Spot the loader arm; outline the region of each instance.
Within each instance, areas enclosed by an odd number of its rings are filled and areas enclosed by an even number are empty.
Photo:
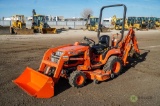
[[[53,48],[47,50],[44,55],[40,66],[38,71],[32,69],[28,67],[23,71],[23,73],[16,79],[12,81],[27,93],[32,96],[39,98],[49,98],[53,96],[54,96],[54,86],[55,84],[58,80],[59,79],[62,67],[64,61],[63,60],[61,55],[60,60],[58,63],[55,63],[50,61],[51,57],[51,54],[57,51],[59,48],[67,46],[70,46],[70,44],[66,45],[60,46],[59,47]],[[50,68],[54,66],[56,69],[53,78],[46,75],[44,74],[45,70]]]
[[[51,57],[50,57],[52,53],[56,52],[59,48],[70,46],[72,44],[67,44],[69,45],[58,46],[60,47],[52,48],[47,50],[44,55],[41,63],[39,68],[39,72],[44,72],[45,70],[46,64],[43,62],[50,61]]]

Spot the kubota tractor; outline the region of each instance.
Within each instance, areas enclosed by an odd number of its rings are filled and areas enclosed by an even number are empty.
[[[68,79],[71,86],[79,88],[80,87],[84,86],[86,79],[90,79],[94,81],[96,83],[100,81],[104,81],[111,78],[114,78],[114,76],[118,76],[121,72],[123,70],[122,67],[126,65],[128,62],[127,58],[133,46],[135,54],[140,54],[137,43],[135,34],[133,29],[130,29],[128,33],[124,39],[123,40],[124,30],[124,24],[126,16],[126,6],[122,4],[118,4],[116,5],[103,6],[100,11],[98,30],[97,36],[99,40],[98,43],[91,39],[84,36],[84,41],[85,39],[86,43],[75,42],[74,44],[70,44],[57,47],[48,49],[45,53],[41,63],[38,71],[36,71],[28,67],[25,70],[17,79],[16,79],[12,81],[16,84],[30,95],[39,98],[49,98],[53,96],[54,96],[54,88],[60,77],[64,77]],[[119,40],[114,37],[119,35],[114,35],[112,39],[112,43],[110,45],[110,38],[108,35],[104,35],[100,36],[102,13],[102,12],[104,8],[116,7],[117,6],[123,6],[124,8],[122,31],[121,32]]]

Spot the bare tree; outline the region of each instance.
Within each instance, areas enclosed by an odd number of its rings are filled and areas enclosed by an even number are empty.
[[[90,13],[91,17],[93,15],[93,11],[91,10],[92,9],[86,8],[82,11],[81,16],[86,19]]]

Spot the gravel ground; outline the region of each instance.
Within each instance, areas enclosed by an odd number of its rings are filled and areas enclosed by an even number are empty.
[[[74,88],[69,85],[68,80],[61,78],[58,83],[55,87],[55,96],[49,99],[39,99],[32,97],[28,95],[16,86],[12,81],[18,77],[22,73],[26,66],[28,66],[36,70],[39,66],[44,53],[48,48],[54,47],[65,44],[72,43],[76,41],[83,41],[84,36],[91,38],[97,41],[96,32],[79,30],[68,30],[70,31],[65,31],[59,34],[48,34],[44,35],[40,34],[30,35],[0,35],[0,82],[0,106],[42,106],[77,106],[99,106],[160,106],[160,64],[160,30],[141,31],[137,31],[136,34],[139,46],[143,60],[139,61],[133,68],[129,65],[124,69],[124,73],[115,79],[106,81],[101,83],[97,85],[93,84],[92,81],[88,80],[86,86],[78,89]],[[120,31],[113,31],[106,33],[101,33],[111,35]]]

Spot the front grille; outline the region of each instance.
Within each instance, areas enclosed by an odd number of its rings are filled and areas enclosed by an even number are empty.
[[[56,57],[57,56],[60,56],[64,53],[60,51],[56,51],[58,52],[55,52]]]
[[[60,56],[59,56],[52,54],[51,57],[51,61],[57,63],[58,63]]]

